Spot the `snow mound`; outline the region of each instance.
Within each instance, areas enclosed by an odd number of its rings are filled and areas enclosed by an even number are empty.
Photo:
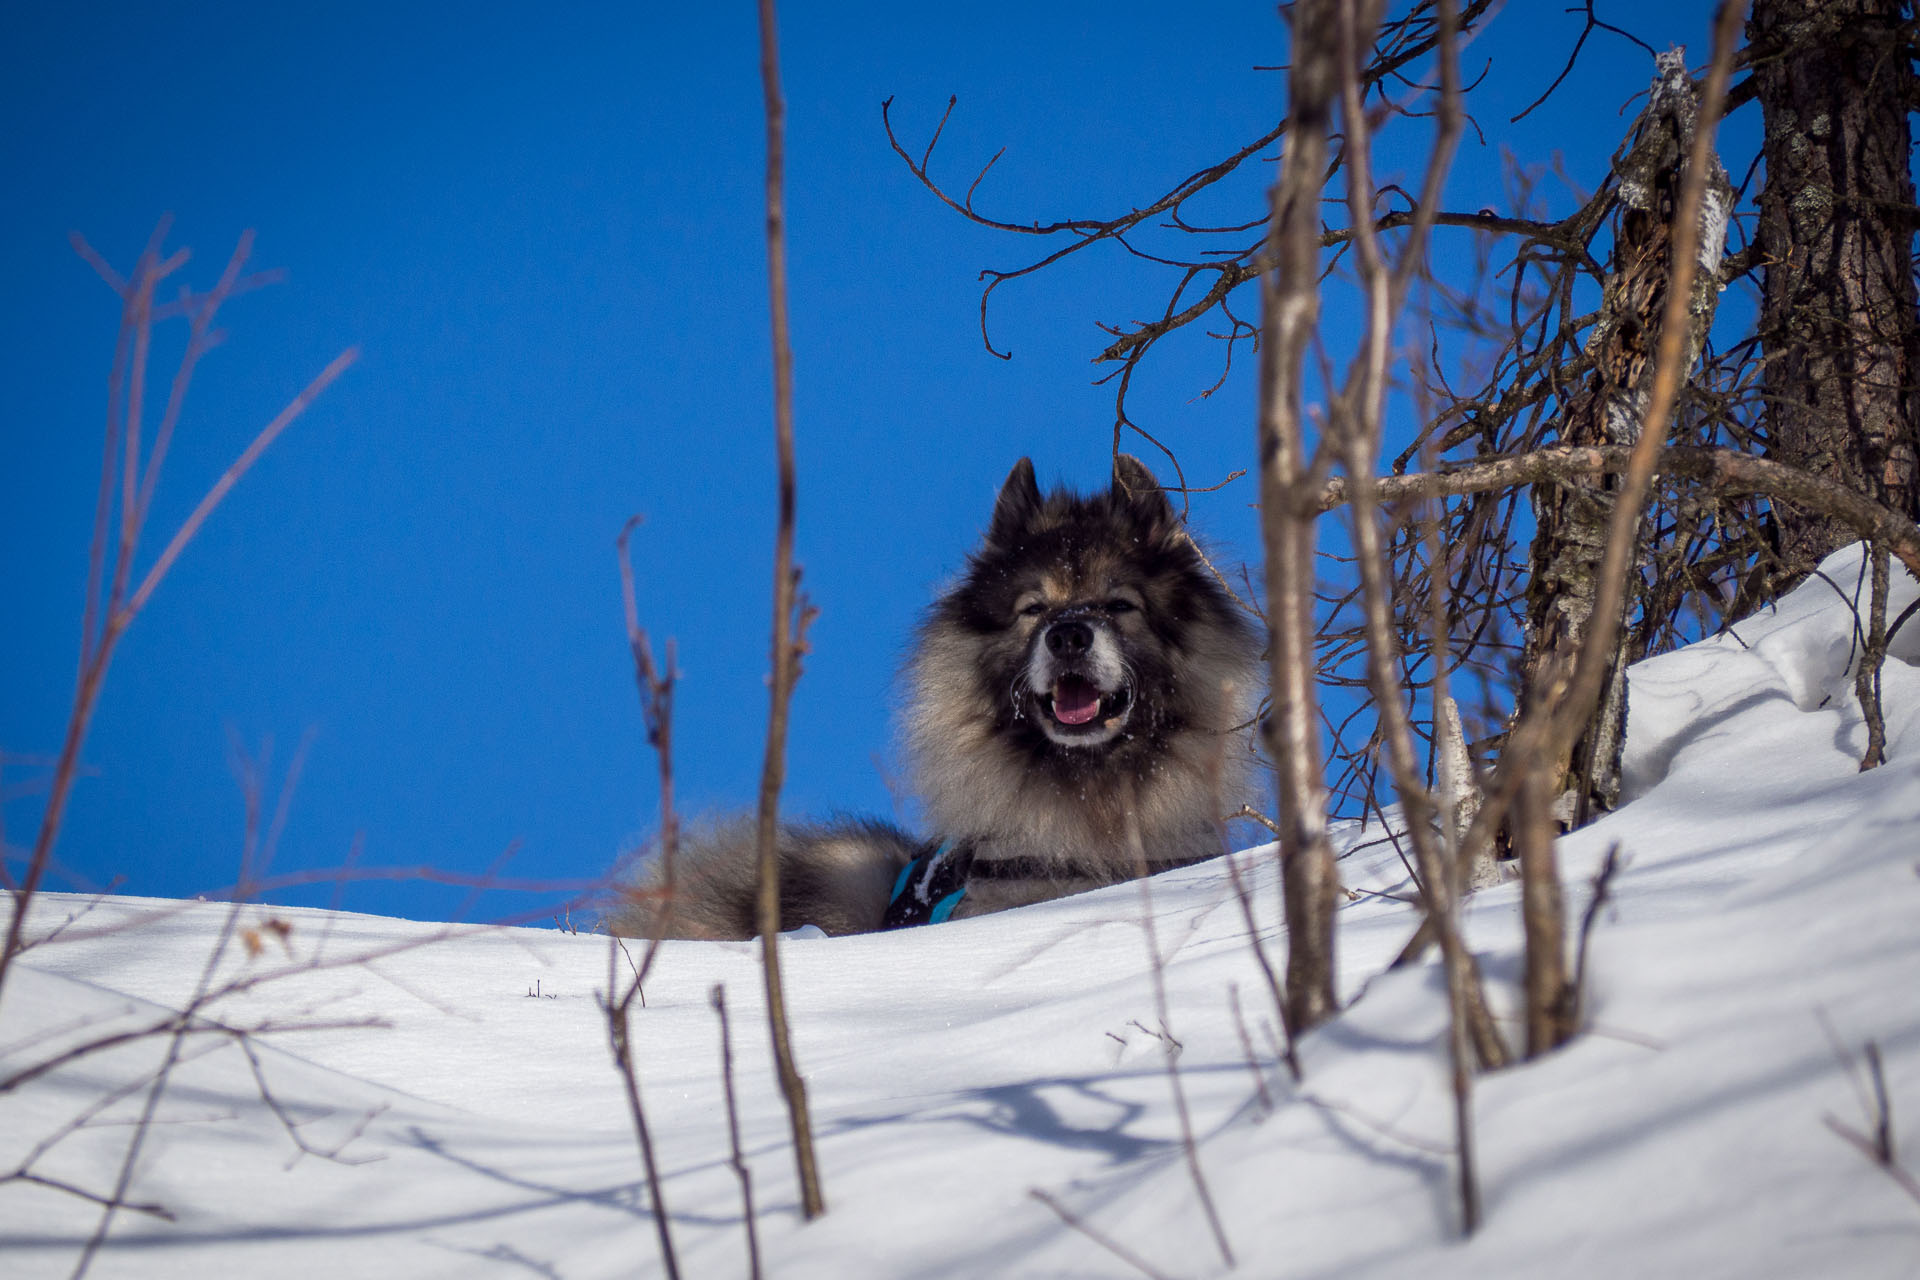
[[[1625,863],[1592,940],[1590,1026],[1564,1051],[1477,1082],[1475,1108],[1486,1223],[1469,1242],[1459,1238],[1438,966],[1385,970],[1416,924],[1400,860],[1372,831],[1345,829],[1339,954],[1345,1013],[1302,1043],[1303,1083],[1276,1068],[1274,1008],[1224,861],[1024,910],[892,935],[798,939],[784,946],[798,1057],[809,1086],[830,1213],[802,1225],[750,945],[667,943],[632,1027],[682,1273],[745,1275],[741,1208],[727,1145],[711,987],[724,985],[732,1009],[741,1120],[769,1273],[790,1277],[1139,1275],[1094,1237],[1182,1278],[1231,1274],[1202,1213],[1165,1065],[1170,1037],[1205,1179],[1242,1276],[1911,1276],[1920,1249],[1920,1205],[1835,1129],[1872,1132],[1865,1046],[1882,1056],[1897,1155],[1920,1141],[1920,624],[1902,629],[1882,679],[1890,761],[1860,774],[1863,723],[1851,672],[1861,553],[1851,549],[1775,607],[1711,640],[1633,669],[1628,751],[1633,803],[1562,843],[1573,914],[1604,851],[1618,843]],[[119,1212],[91,1276],[611,1276],[661,1272],[646,1186],[596,996],[628,962],[603,939],[541,930],[442,926],[312,910],[45,896],[29,932],[58,935],[25,955],[0,996],[0,1081],[31,1071],[0,1094],[0,1168],[45,1180],[0,1182],[0,1242],[8,1277],[69,1275],[101,1215],[77,1190],[105,1194],[128,1169],[127,1199],[169,1213]],[[1503,885],[1469,904],[1468,938],[1507,1010],[1519,970],[1515,888]],[[1272,858],[1258,849],[1235,856],[1257,905],[1257,938],[1277,966],[1284,952]],[[197,992],[225,991],[179,1041],[148,1034],[69,1059],[70,1048],[163,1024]],[[128,1146],[170,1051],[175,1059],[131,1163]],[[1159,1023],[1145,919],[1161,955],[1168,1024]],[[1898,576],[1890,617],[1920,593]]]

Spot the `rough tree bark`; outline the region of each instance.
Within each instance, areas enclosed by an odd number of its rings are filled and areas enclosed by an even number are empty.
[[[1527,1056],[1542,1054],[1572,1036],[1576,994],[1567,980],[1563,906],[1552,835],[1569,761],[1578,758],[1576,743],[1594,740],[1611,685],[1624,676],[1620,659],[1642,516],[1682,384],[1698,351],[1715,301],[1731,188],[1712,147],[1713,127],[1722,108],[1738,10],[1724,5],[1715,24],[1714,59],[1704,93],[1697,96],[1679,49],[1656,57],[1657,75],[1630,151],[1615,163],[1623,212],[1608,295],[1627,294],[1612,316],[1614,327],[1590,340],[1596,379],[1572,399],[1573,413],[1589,404],[1606,429],[1635,436],[1629,469],[1616,494],[1604,504],[1607,521],[1580,644],[1551,632],[1522,696],[1522,709],[1496,773],[1496,786],[1514,780],[1511,828],[1522,871],[1522,910],[1526,944]]]
[[[1912,249],[1915,192],[1909,169],[1910,113],[1919,102],[1912,60],[1913,0],[1755,0],[1747,30],[1753,66],[1753,90],[1763,112],[1766,179],[1759,198],[1758,248],[1765,273],[1760,333],[1766,354],[1764,420],[1772,457],[1834,479],[1908,515],[1920,516],[1920,336]],[[1855,538],[1854,532],[1828,515],[1780,508],[1774,514],[1783,571],[1776,590],[1810,571],[1828,553]]]
[[[1619,183],[1612,263],[1599,314],[1585,346],[1593,370],[1569,398],[1557,432],[1562,445],[1589,447],[1632,444],[1642,428],[1672,266],[1674,207],[1699,105],[1680,50],[1660,55],[1649,103],[1612,166]],[[1534,487],[1537,535],[1533,546],[1520,707],[1558,703],[1574,655],[1587,641],[1617,478],[1609,476]],[[1626,672],[1632,637],[1623,628],[1595,717],[1568,759],[1540,762],[1547,790],[1535,800],[1562,831],[1574,828],[1618,804],[1626,712]],[[1702,194],[1699,261],[1687,309],[1683,370],[1695,367],[1720,297],[1718,279],[1732,194],[1727,174],[1715,159]]]

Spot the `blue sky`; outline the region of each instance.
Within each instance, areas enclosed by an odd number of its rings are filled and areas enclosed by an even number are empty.
[[[764,727],[773,487],[762,208],[762,123],[753,6],[721,6],[29,6],[10,12],[0,44],[0,276],[13,303],[0,317],[9,393],[0,440],[0,786],[10,869],[30,841],[70,700],[117,301],[66,246],[76,230],[124,269],[163,212],[204,287],[244,228],[257,230],[256,265],[285,269],[287,282],[229,304],[226,343],[204,363],[157,499],[147,558],[256,429],[344,346],[365,354],[229,497],[121,645],[94,725],[51,886],[184,896],[232,883],[243,829],[233,753],[271,751],[276,773],[310,739],[276,870],[364,864],[486,871],[542,880],[593,878],[653,826],[656,799],[622,630],[614,537],[633,513],[643,622],[679,642],[678,775],[685,809],[719,811],[751,804]],[[904,138],[921,143],[957,93],[934,170],[959,188],[1003,145],[978,201],[1009,220],[1079,216],[1125,209],[1265,131],[1283,99],[1284,36],[1270,4],[788,5],[782,10],[802,565],[820,615],[795,707],[786,813],[869,812],[911,818],[891,793],[893,678],[916,616],[977,535],[1009,465],[1030,453],[1044,476],[1090,485],[1106,474],[1113,402],[1087,359],[1104,343],[1095,325],[1157,311],[1166,284],[1123,257],[1090,254],[995,297],[996,360],[978,341],[978,270],[1023,265],[1042,242],[972,228],[925,193],[887,147],[879,116],[888,96]],[[1552,103],[1517,126],[1505,122],[1551,81],[1580,27],[1560,6],[1513,3],[1471,54],[1493,62],[1448,198],[1458,208],[1495,202],[1501,144],[1595,182],[1651,69],[1637,47],[1601,32]],[[1171,342],[1135,383],[1134,416],[1170,440],[1200,484],[1247,464],[1253,427],[1250,361],[1211,399],[1217,355],[1199,339]],[[535,908],[540,898],[360,882],[339,900],[364,911],[494,918]],[[1705,4],[1601,4],[1601,13],[1653,43],[1705,56]],[[1251,482],[1196,502],[1197,522],[1237,560],[1252,547]],[[1426,135],[1402,124],[1380,164],[1407,169]],[[1217,204],[1224,218],[1257,201],[1258,174]],[[333,902],[320,887],[280,894],[287,901]]]

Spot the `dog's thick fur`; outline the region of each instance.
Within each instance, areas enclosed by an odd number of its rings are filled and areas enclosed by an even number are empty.
[[[1026,458],[1015,466],[999,496],[985,540],[958,582],[931,607],[906,666],[902,734],[933,841],[866,819],[782,827],[779,838],[782,929],[811,923],[834,935],[879,929],[897,873],[914,857],[944,842],[969,846],[975,866],[956,916],[976,915],[1079,891],[1220,852],[1219,819],[1241,802],[1251,758],[1244,729],[1257,699],[1259,643],[1251,625],[1209,571],[1151,474],[1137,459],[1122,455],[1108,489],[1086,497],[1061,490],[1042,496]],[[612,917],[615,932],[699,938],[747,938],[756,934],[754,824],[741,819],[691,833],[683,842],[670,891],[657,865],[634,892],[635,906]]]

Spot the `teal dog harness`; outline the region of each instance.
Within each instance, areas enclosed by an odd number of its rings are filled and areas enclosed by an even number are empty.
[[[949,918],[965,897],[967,877],[974,861],[972,849],[967,843],[956,847],[943,841],[930,846],[928,851],[915,858],[902,869],[896,879],[882,925],[883,930],[944,922]]]

